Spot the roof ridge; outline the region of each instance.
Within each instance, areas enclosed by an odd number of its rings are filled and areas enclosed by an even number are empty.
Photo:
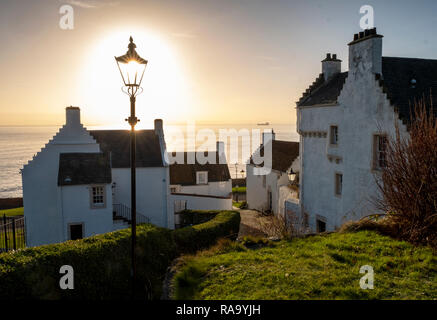
[[[382,58],[394,59],[398,59],[413,60],[431,61],[433,61],[437,62],[437,57],[436,59],[422,58],[406,57],[402,57],[386,56],[382,56]]]

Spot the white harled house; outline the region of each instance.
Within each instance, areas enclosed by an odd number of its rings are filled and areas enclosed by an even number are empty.
[[[297,210],[312,231],[333,230],[349,220],[357,220],[367,215],[377,213],[370,200],[376,189],[374,177],[385,164],[386,137],[395,135],[395,125],[399,126],[401,135],[408,135],[407,125],[410,121],[410,107],[416,99],[429,98],[432,91],[434,105],[436,105],[437,79],[437,60],[409,58],[382,57],[383,36],[378,35],[375,28],[355,34],[353,41],[349,43],[349,71],[341,72],[341,62],[336,55],[328,55],[322,62],[322,72],[297,103],[297,129],[300,136],[300,198]]]
[[[128,227],[131,218],[130,207],[130,173],[129,130],[88,130],[80,123],[80,109],[76,107],[66,107],[66,123],[46,145],[22,170],[24,212],[26,223],[27,246],[34,246],[59,242],[86,237]],[[166,161],[166,149],[161,120],[155,120],[155,130],[137,130],[137,222],[150,222],[163,227],[174,228],[173,214],[169,214],[169,170]]]

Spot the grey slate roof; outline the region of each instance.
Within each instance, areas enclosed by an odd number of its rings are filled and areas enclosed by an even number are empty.
[[[408,58],[382,57],[382,75],[376,75],[376,77],[391,103],[399,114],[399,117],[406,123],[411,122],[410,115],[410,107],[417,100],[424,98],[427,103],[427,107],[430,108],[430,94],[433,93],[433,101],[432,105],[437,106],[437,60]],[[344,72],[334,76],[329,82],[324,81],[323,74],[320,74],[310,87],[306,91],[298,102],[298,106],[312,106],[320,104],[336,103],[348,74],[348,72]],[[412,86],[411,79],[417,80],[415,86]],[[437,107],[434,107],[434,112],[437,116]]]
[[[213,152],[216,160],[216,164],[205,163],[207,164],[200,164],[195,158],[195,164],[188,164],[187,161],[188,155],[191,152],[183,152],[184,156],[184,164],[180,164],[178,163],[170,165],[170,184],[175,185],[196,185],[196,172],[201,171],[208,171],[208,182],[216,182],[227,181],[231,179],[229,169],[227,164],[219,164],[218,152]],[[205,151],[205,157],[209,154]]]
[[[283,172],[287,172],[287,171],[291,166],[293,162],[299,155],[299,142],[295,142],[276,140],[272,140],[272,169]],[[264,146],[261,145],[254,153],[260,153],[262,157],[264,154]],[[252,157],[251,156],[250,163],[254,164]]]
[[[348,74],[348,72],[344,72],[333,76],[333,78],[327,82],[324,79],[323,74],[320,74],[316,80],[304,94],[298,103],[301,106],[311,106],[321,104],[329,104],[336,103],[338,97],[342,89]]]
[[[437,60],[408,58],[382,57],[382,71],[383,77],[376,77],[380,82],[390,101],[395,107],[398,112],[401,119],[407,123],[411,122],[410,115],[410,107],[414,102],[424,98],[426,102],[430,102],[430,96],[432,92],[433,98],[434,112],[437,116]],[[411,82],[412,79],[416,80],[414,87]],[[430,107],[431,103],[427,103],[427,106]]]
[[[91,130],[90,133],[96,140],[99,144],[102,152],[110,153],[112,168],[130,168],[130,130]],[[159,137],[154,130],[136,130],[136,167],[160,167],[164,166],[162,156]]]
[[[74,185],[103,184],[111,183],[112,179],[109,155],[101,153],[61,153],[59,159],[58,186]]]

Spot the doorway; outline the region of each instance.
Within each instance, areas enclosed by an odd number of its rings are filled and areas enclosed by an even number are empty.
[[[75,240],[82,239],[83,237],[83,223],[79,223],[75,224],[70,224],[69,227],[70,240]]]

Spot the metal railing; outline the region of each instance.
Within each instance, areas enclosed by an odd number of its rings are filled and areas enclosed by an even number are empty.
[[[127,206],[119,203],[120,204],[113,204],[114,219],[121,219],[130,224],[132,220],[132,215],[131,210],[132,209]],[[150,223],[150,219],[148,217],[137,211],[136,212],[136,224]]]
[[[25,217],[7,217],[4,214],[0,221],[0,252],[7,252],[11,250],[15,250],[26,247],[25,221]]]

